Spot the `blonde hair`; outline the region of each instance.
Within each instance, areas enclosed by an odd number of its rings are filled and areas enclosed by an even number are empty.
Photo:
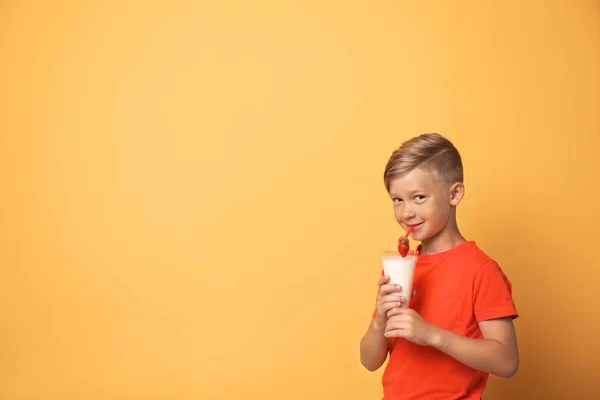
[[[439,134],[435,133],[424,133],[405,142],[397,149],[392,154],[386,165],[384,175],[384,182],[385,186],[388,191],[392,180],[405,174],[417,168],[421,168],[434,174],[440,181],[451,184],[458,182],[463,182],[463,167],[461,157],[458,151],[451,141]]]

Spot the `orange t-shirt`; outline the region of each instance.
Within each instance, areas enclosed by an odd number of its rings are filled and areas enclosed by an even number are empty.
[[[471,338],[483,338],[478,325],[479,321],[505,317],[517,318],[518,316],[512,297],[512,289],[511,284],[496,262],[479,249],[474,241],[470,241],[462,244],[448,251],[436,254],[419,256],[415,273],[413,287],[415,294],[410,301],[409,307],[415,310],[426,320],[440,327]],[[480,399],[487,383],[489,374],[475,370],[434,348],[415,344],[406,339],[391,339],[389,361],[382,378],[384,396],[383,400],[424,400]]]

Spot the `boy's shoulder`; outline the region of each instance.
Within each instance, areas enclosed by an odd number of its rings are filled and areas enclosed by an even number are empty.
[[[468,241],[456,247],[452,253],[452,257],[448,257],[447,262],[454,264],[463,271],[475,274],[483,267],[487,265],[491,265],[498,266],[497,262],[483,250],[479,247],[475,241]]]
[[[492,259],[485,251],[480,248],[474,240],[470,240],[463,243],[450,250],[451,254],[458,257],[463,258],[467,258],[475,262],[486,262],[492,260]]]
[[[449,256],[442,261],[444,267],[439,269],[439,274],[435,277],[438,285],[450,288],[454,291],[462,291],[465,293],[471,293],[479,291],[484,287],[487,292],[491,288],[508,287],[510,292],[511,287],[511,283],[499,264],[473,241],[468,241],[458,246],[451,250]]]
[[[494,261],[491,256],[478,246],[474,240],[466,242],[467,246],[466,247],[466,253],[470,255],[473,261],[480,262],[484,263],[490,261]]]

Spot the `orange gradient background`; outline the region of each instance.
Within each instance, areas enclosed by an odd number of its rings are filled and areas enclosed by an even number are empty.
[[[492,378],[485,399],[600,399],[597,231],[600,220],[600,6],[597,1],[320,1],[6,1],[0,4],[0,156],[2,161],[0,319],[0,391],[7,400],[130,399],[284,399],[288,400],[376,399],[381,397],[380,371],[371,374],[359,365],[358,344],[372,313],[382,247],[392,247],[400,233],[382,183],[382,170],[391,151],[414,134],[435,131],[450,136],[464,156],[467,194],[458,211],[462,232],[498,261],[512,281],[520,318],[516,321],[521,353],[521,369],[510,381]]]

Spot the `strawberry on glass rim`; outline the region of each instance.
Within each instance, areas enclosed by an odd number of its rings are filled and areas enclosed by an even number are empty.
[[[398,250],[399,254],[403,257],[407,257],[410,247],[410,245],[408,237],[415,227],[415,225],[411,225],[404,236],[401,236],[398,241]]]

